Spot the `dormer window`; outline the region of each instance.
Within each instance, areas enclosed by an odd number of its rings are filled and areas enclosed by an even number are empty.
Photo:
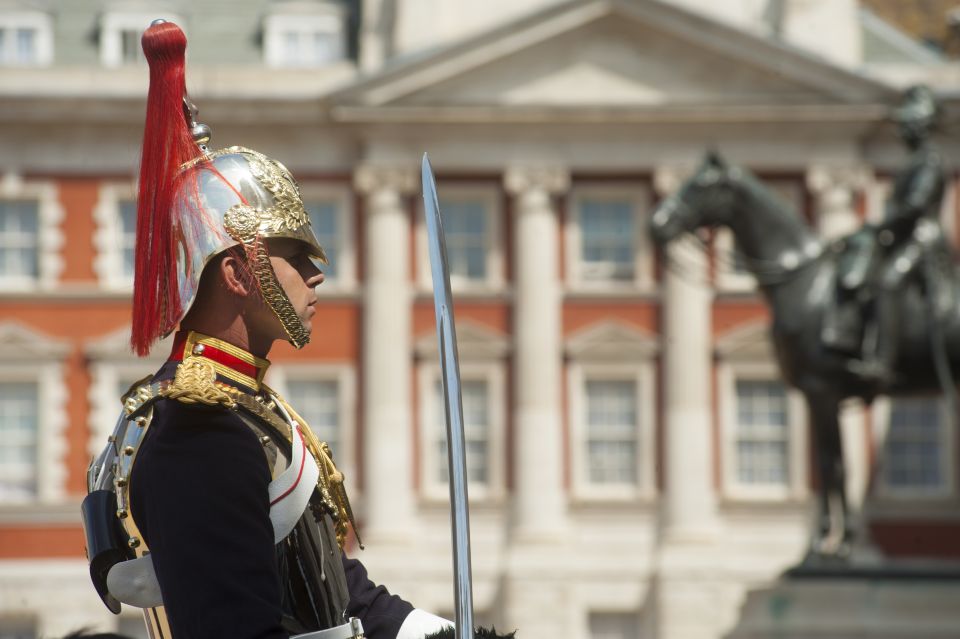
[[[347,52],[345,31],[346,15],[342,6],[334,4],[320,3],[308,13],[283,12],[267,16],[264,25],[264,51],[265,61],[268,66],[280,68],[316,68],[343,60]]]
[[[41,66],[51,64],[53,56],[53,46],[51,21],[48,15],[37,12],[25,12],[21,13],[9,13],[0,15],[0,67]]]
[[[146,64],[141,45],[142,34],[153,21],[159,18],[174,22],[183,28],[183,22],[179,17],[172,15],[159,15],[155,13],[125,12],[111,12],[104,15],[101,22],[100,41],[101,62],[106,67],[116,67]]]

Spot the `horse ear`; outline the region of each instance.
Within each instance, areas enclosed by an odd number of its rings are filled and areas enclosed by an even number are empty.
[[[706,158],[706,162],[710,165],[718,168],[722,168],[727,165],[717,149],[712,148],[707,151]]]

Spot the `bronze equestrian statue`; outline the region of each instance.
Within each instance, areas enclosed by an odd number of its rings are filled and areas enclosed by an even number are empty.
[[[950,250],[937,222],[945,181],[940,156],[929,139],[938,112],[932,93],[923,86],[908,90],[902,106],[893,112],[905,142],[912,153],[908,167],[897,176],[881,225],[867,225],[847,238],[826,246],[791,207],[744,169],[728,164],[716,154],[709,153],[695,174],[660,204],[652,215],[650,230],[656,243],[663,245],[684,233],[707,227],[726,226],[732,231],[738,249],[772,312],[772,338],[783,379],[805,395],[815,436],[820,491],[818,528],[812,549],[813,553],[841,555],[848,551],[858,531],[848,512],[838,413],[841,400],[858,397],[869,403],[879,394],[901,395],[953,390],[953,376],[960,368],[960,308],[956,303],[959,280],[950,259]],[[841,541],[832,547],[827,541],[836,530]],[[831,500],[838,502],[836,512],[831,513]]]

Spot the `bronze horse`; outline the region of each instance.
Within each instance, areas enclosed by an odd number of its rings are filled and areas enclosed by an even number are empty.
[[[651,217],[650,230],[656,244],[663,245],[682,234],[707,227],[728,226],[772,313],[771,335],[783,380],[804,394],[815,435],[816,466],[819,477],[818,529],[811,550],[819,554],[844,554],[859,533],[848,512],[838,411],[841,400],[859,397],[869,403],[878,394],[901,395],[940,391],[944,368],[960,371],[960,314],[956,303],[949,305],[938,326],[940,348],[941,378],[937,376],[931,331],[930,308],[919,281],[904,287],[898,334],[900,342],[895,369],[898,374],[888,386],[856,376],[849,367],[851,356],[826,347],[821,338],[824,317],[835,291],[834,284],[840,253],[821,241],[794,210],[746,170],[729,164],[711,152],[691,178],[660,204]],[[954,301],[958,278],[951,275],[947,287]],[[838,504],[831,517],[831,500]],[[839,543],[826,543],[839,537]]]

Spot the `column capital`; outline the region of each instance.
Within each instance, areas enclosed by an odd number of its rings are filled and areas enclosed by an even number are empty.
[[[695,170],[694,164],[676,164],[660,165],[655,167],[653,175],[653,183],[654,189],[659,196],[664,197],[672,194],[678,190],[685,180],[692,176]]]
[[[866,165],[821,163],[808,166],[805,175],[806,186],[815,196],[822,196],[835,189],[854,190],[864,188],[875,180],[872,169]]]
[[[371,164],[361,164],[355,168],[353,178],[354,187],[362,194],[369,195],[383,190],[394,191],[401,195],[409,195],[415,192],[419,186],[418,173],[414,165],[400,164],[387,165]]]
[[[570,188],[570,173],[566,168],[559,166],[537,165],[518,165],[509,167],[505,171],[503,181],[505,189],[512,195],[519,195],[530,191],[541,190],[549,194],[556,194],[564,192]]]

